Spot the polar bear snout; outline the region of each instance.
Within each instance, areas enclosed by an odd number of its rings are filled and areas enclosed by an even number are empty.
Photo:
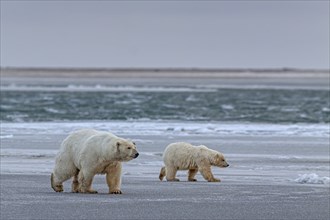
[[[132,149],[131,156],[133,159],[137,158],[139,155],[138,151],[136,149]]]
[[[229,167],[229,164],[225,161],[223,162],[216,166],[220,167],[224,167],[223,168]]]
[[[220,167],[228,167],[229,165],[222,154],[217,154],[215,157],[215,161],[214,165]]]
[[[226,161],[222,161],[221,165],[219,166],[224,167],[229,167],[229,165]]]

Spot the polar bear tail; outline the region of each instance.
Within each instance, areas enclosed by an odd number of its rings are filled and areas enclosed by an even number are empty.
[[[166,177],[166,168],[164,167],[162,167],[160,171],[159,178],[162,182],[163,179],[165,175]]]

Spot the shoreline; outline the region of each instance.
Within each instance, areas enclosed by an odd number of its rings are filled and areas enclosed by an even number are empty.
[[[20,68],[6,68],[1,70],[1,90],[21,91],[35,89],[39,86],[47,86],[52,85],[55,90],[57,86],[74,88],[73,87],[78,85],[80,89],[84,86],[88,86],[87,90],[96,91],[109,89],[116,91],[120,86],[129,87],[163,87],[168,87],[172,88],[179,87],[199,89],[283,89],[330,90],[329,70],[268,69],[168,69],[69,69],[54,69],[32,68],[28,69]]]
[[[247,78],[253,77],[260,78],[271,78],[284,77],[305,78],[314,77],[329,78],[329,70],[317,69],[306,69],[284,68],[204,68],[132,68],[13,68],[1,68],[1,77],[55,77],[51,74],[55,74],[59,77],[74,77],[81,76],[89,78],[90,77],[120,77],[118,78],[134,77],[149,78],[147,77],[158,78],[164,78],[168,77],[181,78],[206,78]]]

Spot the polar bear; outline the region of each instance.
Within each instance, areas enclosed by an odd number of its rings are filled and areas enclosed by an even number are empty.
[[[91,187],[93,179],[96,174],[106,174],[106,179],[109,189],[109,193],[114,194],[121,194],[120,185],[121,187],[121,172],[122,166],[121,162],[129,161],[138,157],[139,153],[138,153],[134,142],[118,137],[109,132],[90,129],[83,129],[72,133],[64,140],[57,155],[53,172],[51,175],[51,187],[57,192],[63,192],[63,182],[73,177],[72,188],[72,192],[91,193],[98,193]]]
[[[206,180],[210,182],[220,182],[220,179],[214,178],[214,177],[211,171],[211,166],[225,167],[229,166],[224,157],[220,152],[210,149],[202,145],[198,146],[194,146],[188,143],[182,142],[174,143],[167,146],[163,154],[163,160],[165,164],[165,167],[162,167],[160,172],[159,179],[162,181],[165,175],[168,182],[169,181],[179,181],[179,179],[175,178],[177,170],[188,170],[188,181],[198,181],[194,178],[198,170]]]

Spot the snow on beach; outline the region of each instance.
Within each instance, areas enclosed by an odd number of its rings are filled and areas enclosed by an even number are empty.
[[[183,140],[198,144],[204,144],[224,153],[230,164],[230,168],[224,169],[214,168],[213,173],[224,181],[235,183],[258,184],[298,184],[303,183],[315,186],[329,186],[329,146],[327,141],[329,137],[328,125],[318,124],[292,124],[288,125],[282,124],[256,124],[248,123],[244,124],[226,123],[171,122],[157,121],[112,121],[110,122],[73,122],[14,123],[1,123],[1,173],[20,174],[31,174],[49,175],[53,168],[55,156],[62,140],[69,133],[76,129],[93,127],[102,130],[109,130],[120,136],[134,139],[137,143],[140,154],[139,158],[124,164],[123,174],[124,178],[143,178],[158,180],[159,169],[162,165],[162,153],[165,146],[169,143]],[[180,171],[177,176],[182,180],[186,180],[186,172]],[[196,177],[203,181],[201,175]]]
[[[329,125],[325,124],[264,124],[260,123],[256,124],[250,123],[243,123],[239,124],[235,123],[226,123],[216,122],[212,123],[204,122],[187,122],[163,121],[157,121],[141,120],[139,121],[123,121],[93,122],[72,122],[68,123],[64,122],[12,123],[2,123],[1,130],[1,134],[0,138],[9,138],[13,137],[13,134],[19,132],[26,134],[66,134],[74,130],[84,128],[92,128],[103,130],[110,130],[119,135],[160,135],[164,134],[169,135],[181,135],[185,136],[194,135],[205,135],[207,136],[222,135],[267,136],[293,136],[322,137],[329,137],[330,134]]]
[[[299,175],[299,178],[295,179],[295,182],[305,184],[329,184],[330,182],[330,178],[325,176],[321,177],[314,173],[310,173],[312,174],[305,174]]]

